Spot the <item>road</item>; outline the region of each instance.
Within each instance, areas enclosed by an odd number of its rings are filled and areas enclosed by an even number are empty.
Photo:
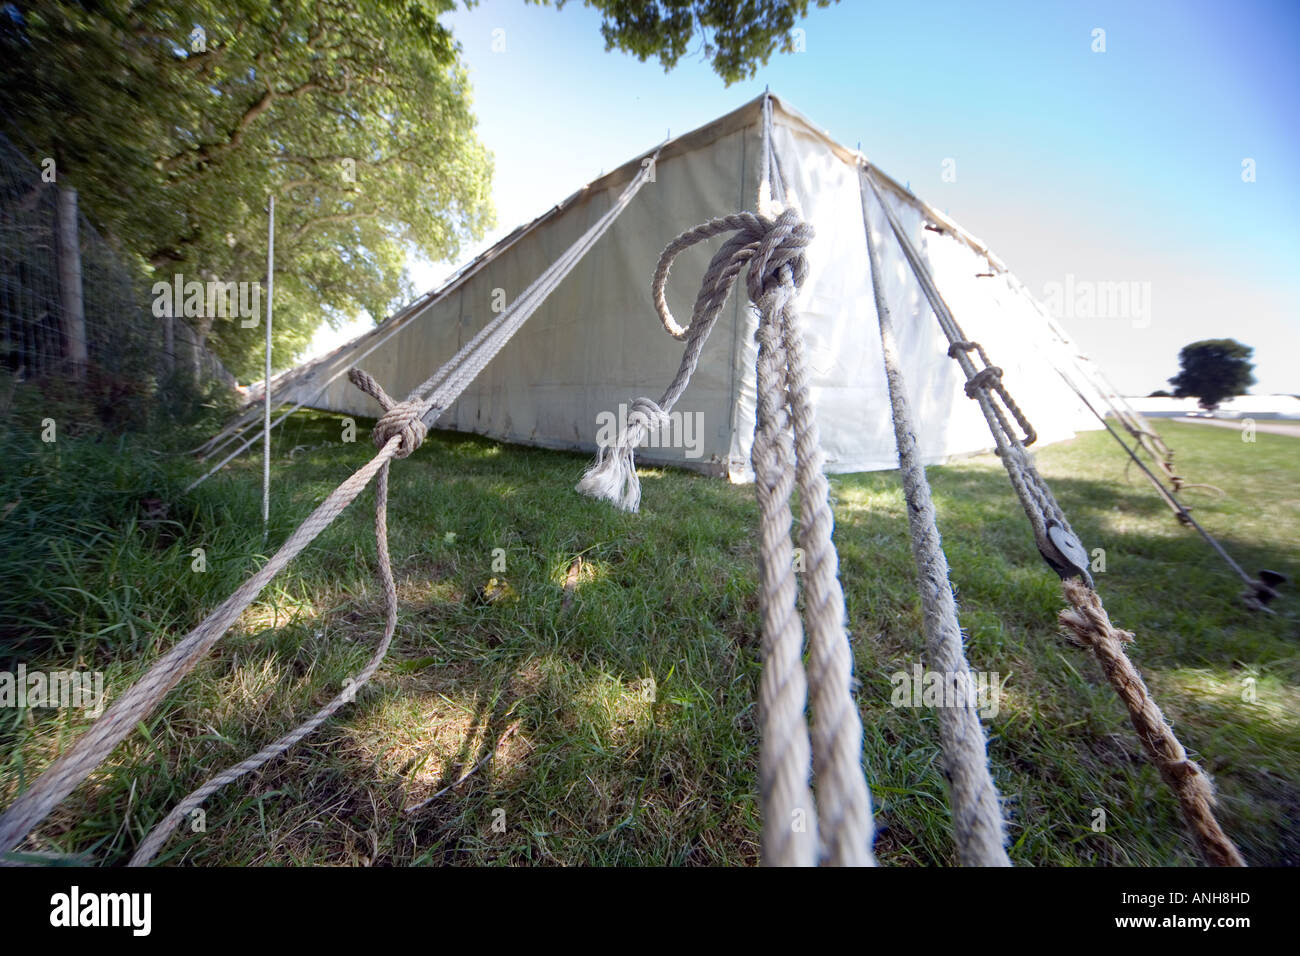
[[[1255,420],[1254,428],[1257,433],[1266,433],[1288,435],[1294,437],[1300,437],[1300,422],[1292,422],[1281,420]],[[1180,423],[1195,424],[1201,424],[1241,430],[1245,415],[1242,419],[1232,420],[1181,417],[1170,420]]]

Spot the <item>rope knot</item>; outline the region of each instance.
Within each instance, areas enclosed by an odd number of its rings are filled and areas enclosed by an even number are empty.
[[[661,427],[669,422],[669,416],[659,405],[647,397],[640,397],[633,400],[629,408],[628,417],[629,426],[640,424],[648,431]]]
[[[990,365],[978,370],[965,384],[964,389],[967,396],[973,398],[980,389],[996,388],[1001,384],[1002,368]]]
[[[372,430],[372,437],[376,446],[381,449],[395,436],[401,437],[401,443],[392,457],[400,459],[407,457],[420,447],[427,434],[427,427],[422,420],[423,406],[415,401],[395,402],[371,376],[363,370],[355,368],[349,371],[349,378],[355,386],[373,397],[385,411]]]
[[[375,445],[382,449],[392,437],[400,435],[402,442],[393,456],[398,459],[405,458],[418,449],[427,435],[427,427],[420,417],[421,407],[420,403],[403,402],[394,404],[378,421],[372,431],[372,435]]]
[[[789,281],[795,291],[800,287],[808,272],[808,266],[804,251],[811,242],[813,235],[813,228],[801,220],[795,210],[787,209],[774,220],[755,217],[761,225],[761,231],[753,242],[753,256],[747,275],[747,288],[751,301],[757,305],[765,295],[770,295],[786,281],[785,267],[789,267]]]
[[[815,234],[792,208],[773,219],[751,213],[741,213],[710,220],[679,235],[668,244],[660,255],[652,281],[652,300],[663,327],[675,339],[688,341],[679,370],[658,403],[641,397],[632,402],[627,425],[614,445],[598,447],[597,459],[576,487],[580,493],[611,501],[627,512],[639,509],[640,488],[635,469],[634,448],[650,430],[662,426],[689,383],[710,332],[740,274],[748,269],[746,283],[751,301],[767,319],[760,321],[759,331],[780,335],[779,322],[770,321],[793,297],[809,271],[804,252]],[[665,296],[669,271],[677,255],[696,244],[727,232],[732,234],[714,254],[702,280],[689,325],[683,328],[673,317]]]
[[[676,339],[685,340],[689,334],[705,337],[721,310],[738,276],[748,267],[746,283],[751,301],[757,306],[765,295],[776,292],[785,280],[788,266],[791,285],[796,288],[805,280],[808,268],[804,252],[814,236],[812,227],[802,221],[794,210],[787,210],[775,219],[749,213],[742,213],[711,220],[680,235],[666,247],[660,257],[652,283],[654,305],[665,330]],[[695,244],[727,232],[734,233],[714,254],[702,280],[689,325],[683,328],[673,317],[666,301],[666,284],[671,264],[678,254]]]

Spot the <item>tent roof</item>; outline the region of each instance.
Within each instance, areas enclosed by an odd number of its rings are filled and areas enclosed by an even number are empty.
[[[774,123],[789,125],[820,141],[845,164],[869,166],[877,182],[920,211],[925,217],[987,259],[993,272],[1004,273],[1019,285],[1004,263],[989,250],[986,244],[875,166],[861,152],[845,147],[775,94],[764,93],[711,122],[640,153],[617,168],[587,183],[544,213],[512,231],[446,279],[441,286],[426,292],[373,328],[326,353],[272,377],[272,391],[311,375],[314,369],[359,346],[393,334],[431,304],[457,291],[471,278],[525,236],[584,201],[589,196],[626,185],[640,169],[644,160],[659,151],[659,161],[705,147],[738,130],[761,123],[764,97],[771,97]],[[249,401],[260,401],[263,387],[260,381],[245,389]]]

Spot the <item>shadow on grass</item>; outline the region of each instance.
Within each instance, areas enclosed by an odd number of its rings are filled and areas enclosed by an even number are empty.
[[[501,445],[473,436],[435,431],[419,454],[394,466],[390,504],[391,551],[404,596],[395,646],[373,685],[312,739],[210,801],[208,833],[174,838],[165,860],[198,863],[547,863],[738,864],[757,859],[756,752],[757,620],[754,489],[675,472],[646,470],[642,514],[628,516],[573,492],[588,457]],[[993,766],[1008,807],[1016,862],[1059,864],[1186,864],[1194,861],[1173,801],[1147,762],[1094,663],[1055,637],[1060,585],[1043,564],[1001,467],[969,463],[930,471],[973,666],[1013,672],[1016,696],[989,726]],[[924,656],[905,515],[896,473],[834,476],[840,504],[836,530],[859,677],[867,759],[880,817],[882,863],[934,864],[954,861],[933,714],[889,707],[888,673]],[[1261,669],[1290,687],[1296,680],[1293,598],[1275,619],[1252,618],[1235,602],[1239,584],[1191,530],[1182,528],[1147,488],[1068,476],[1050,482],[1086,544],[1106,549],[1107,569],[1097,580],[1116,623],[1139,632],[1134,658],[1162,688],[1167,668],[1205,665],[1224,683]],[[1300,792],[1294,763],[1277,757],[1300,749],[1296,734],[1220,697],[1178,692],[1161,701],[1188,747],[1201,753],[1218,777],[1226,825],[1256,864],[1295,862],[1289,830]],[[340,576],[365,592],[358,621],[332,610],[312,625],[332,634],[356,633],[352,646],[321,651],[313,700],[322,701],[383,626],[373,575],[372,492],[368,492],[301,558],[316,575],[301,586]],[[370,445],[338,446],[336,420],[317,416],[284,440],[284,448],[316,445],[281,463],[275,534],[282,537],[344,476],[370,455]],[[275,728],[251,714],[220,757],[187,760],[96,824],[111,834],[129,817],[133,833],[162,818],[170,801],[311,713],[308,700],[277,698]],[[1267,565],[1295,576],[1295,554],[1234,533],[1220,539],[1248,569]],[[491,576],[508,578],[518,601],[484,605],[472,595]],[[1108,835],[1091,833],[1089,811],[1100,804],[1119,822]],[[579,555],[592,572],[570,595],[560,583]],[[516,719],[521,728],[492,761],[476,768]],[[453,789],[413,815],[402,809],[450,785]],[[247,462],[231,483],[254,481],[258,470]],[[505,553],[507,571],[492,568],[497,548]],[[186,708],[184,684],[172,698]]]

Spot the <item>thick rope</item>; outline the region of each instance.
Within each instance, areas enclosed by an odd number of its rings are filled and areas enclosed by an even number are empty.
[[[1241,859],[1213,819],[1212,794],[1206,785],[1185,782],[1192,777],[1186,766],[1195,768],[1167,727],[1134,666],[1121,649],[1123,632],[1111,628],[1087,570],[1087,556],[1050,490],[1019,441],[994,411],[986,389],[974,390],[1015,491],[1031,523],[1040,552],[1061,578],[1075,612],[1064,611],[1061,619],[1093,647],[1118,694],[1124,701],[1140,738],[1177,795],[1208,862],[1219,865]],[[935,285],[932,277],[865,169],[860,177],[872,190],[939,323],[950,342],[950,355],[957,359],[969,381],[978,374],[968,355],[967,341]],[[1087,635],[1080,633],[1075,623],[1085,628]],[[1070,580],[1078,576],[1083,584]]]
[[[0,816],[0,854],[9,851],[83,781],[221,638],[264,587],[342,512],[389,461],[411,454],[424,436],[423,429],[448,407],[500,350],[623,211],[649,177],[651,167],[646,167],[632,180],[608,211],[523,293],[402,403],[393,404],[365,373],[351,374],[353,382],[381,401],[389,401],[374,434],[384,441],[377,456],[342,483],[291,535],[270,560],[163,657],[117,701]]]
[[[1207,774],[1187,755],[1122,646],[1133,640],[1133,635],[1112,625],[1098,595],[1090,588],[1074,580],[1067,580],[1063,582],[1064,597],[1071,606],[1059,613],[1060,620],[1072,642],[1093,651],[1105,674],[1128,710],[1131,722],[1146,751],[1178,798],[1184,817],[1207,861],[1214,866],[1246,866],[1243,857],[1221,828],[1213,812],[1215,800],[1212,784]]]
[[[864,167],[859,172],[864,204],[868,188],[879,205],[949,344],[948,354],[957,361],[967,379],[966,394],[976,401],[987,422],[1012,486],[1030,522],[1039,551],[1052,568],[1065,577],[1076,573],[1091,585],[1087,555],[1048,486],[1035,468],[1023,442],[1018,438],[989,392],[995,391],[1026,431],[1027,441],[1035,438],[1033,430],[1001,382],[1001,370],[992,365],[982,347],[968,340],[948,308],[919,254],[881,194],[870,172]],[[976,350],[986,365],[983,370],[977,368],[968,354]]]
[[[956,684],[955,706],[940,706],[937,713],[946,778],[948,782],[958,858],[966,866],[1011,866],[1005,847],[1005,833],[998,795],[989,770],[986,739],[978,714],[975,686],[965,654],[962,633],[929,487],[921,459],[889,309],[884,293],[864,195],[864,228],[897,445],[923,613],[923,623],[930,667]]]
[[[273,557],[215,610],[152,666],[148,672],[109,707],[71,748],[50,765],[0,816],[0,854],[10,850],[86,778],[213,646],[270,581],[338,516],[397,452],[401,441],[395,435],[372,460],[349,477],[299,526]]]
[[[850,693],[851,659],[837,558],[831,538],[833,520],[793,299],[808,270],[803,254],[813,232],[791,209],[774,220],[746,213],[709,221],[675,238],[662,253],[652,281],[653,302],[666,331],[687,343],[678,372],[658,403],[639,398],[640,407],[667,414],[685,390],[704,344],[740,272],[747,269],[747,291],[759,314],[757,375],[758,405],[752,457],[760,515],[760,605],[764,667],[760,683],[760,793],[763,810],[762,859],[766,865],[810,865],[821,860],[832,865],[872,865],[872,826],[870,796],[862,769],[861,721]],[[645,415],[625,429],[613,451],[603,450],[577,490],[635,511],[640,500],[633,450],[646,434]],[[664,292],[672,260],[683,250],[710,237],[735,232],[715,254],[703,278],[690,325],[684,329],[672,317]],[[808,560],[804,591],[809,650],[807,673],[802,662],[804,629],[797,610],[797,584],[793,567],[790,496],[797,485],[800,496],[799,542]],[[808,785],[810,756],[815,756],[816,802]],[[805,713],[810,693],[815,717],[810,739]]]
[[[311,733],[345,704],[355,699],[356,692],[374,676],[385,657],[393,639],[397,618],[397,599],[388,546],[387,508],[390,461],[385,461],[379,472],[376,487],[375,530],[379,577],[384,591],[386,621],[383,636],[373,655],[359,674],[349,685],[301,725],[257,753],[213,777],[180,801],[167,816],[152,829],[130,860],[129,866],[143,866],[149,863],[181,822],[214,792],[286,751]],[[428,430],[419,417],[419,405],[394,402],[368,374],[354,368],[349,375],[352,382],[377,400],[386,411],[372,430],[373,442],[381,448],[394,438],[401,438],[401,444],[391,458],[407,458],[424,440]]]

